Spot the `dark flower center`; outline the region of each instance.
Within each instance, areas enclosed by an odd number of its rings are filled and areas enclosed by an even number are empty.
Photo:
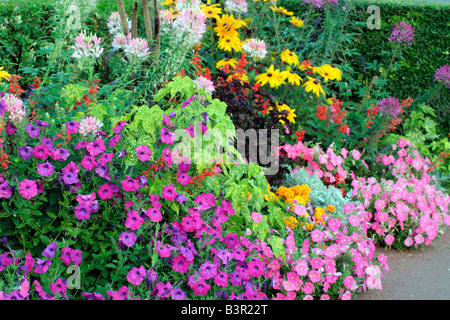
[[[272,73],[268,73],[267,75],[268,77],[272,77]]]

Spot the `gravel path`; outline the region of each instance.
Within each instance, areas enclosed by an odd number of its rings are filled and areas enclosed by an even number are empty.
[[[377,248],[377,252],[383,253],[387,256],[387,260],[390,272],[382,278],[383,291],[377,290],[371,290],[367,292],[356,296],[353,300],[450,300],[450,228],[447,228],[446,233],[439,239],[434,242],[435,246],[429,245],[422,250],[409,252],[402,252],[391,249]]]

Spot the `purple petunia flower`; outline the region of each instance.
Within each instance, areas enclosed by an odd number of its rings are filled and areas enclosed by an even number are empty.
[[[95,169],[95,171],[94,172],[101,177],[107,179],[108,181],[111,180],[111,176],[107,173],[111,170],[110,169],[108,166],[104,165],[98,165]]]
[[[224,240],[225,244],[228,249],[231,249],[237,247],[240,243],[240,242],[237,235],[233,233],[229,233],[225,236]]]
[[[148,270],[147,272],[146,283],[149,289],[151,290],[152,288],[153,283],[158,280],[158,276],[156,272],[157,271],[152,270]]]
[[[76,150],[81,149],[83,149],[87,147],[88,142],[86,141],[80,141],[82,142],[78,142],[74,149]]]
[[[47,161],[48,162],[46,162],[42,164],[37,164],[37,173],[41,175],[42,176],[48,177],[51,176],[55,168],[52,164]]]
[[[144,280],[146,276],[146,272],[144,266],[140,266],[139,268],[133,267],[129,272],[127,275],[127,279],[130,283],[134,285],[138,285]]]
[[[180,289],[181,288],[177,288],[172,290],[171,295],[172,300],[185,300],[186,295],[187,294]]]
[[[4,182],[0,183],[0,198],[5,198],[7,199],[11,197],[12,195],[12,191],[9,187],[9,180],[5,180]]]
[[[35,273],[42,274],[48,271],[49,268],[52,262],[51,260],[43,260],[39,258],[36,258],[36,263],[34,271]]]
[[[119,154],[118,157],[119,158],[123,158],[125,157],[127,153],[126,149],[122,149]]]
[[[41,120],[36,120],[36,125],[39,127],[46,127],[50,125],[49,123]]]
[[[3,116],[6,108],[6,102],[2,99],[0,99],[0,116],[4,117]]]
[[[64,172],[62,178],[63,179],[65,184],[70,185],[77,184],[75,183],[79,182],[79,181],[77,176],[78,175],[70,172]]]
[[[188,200],[186,196],[185,195],[180,193],[181,194],[179,194],[175,197],[175,201],[176,201],[181,205],[182,205]]]
[[[213,278],[217,275],[217,271],[218,267],[216,264],[210,263],[207,261],[200,266],[200,273],[201,277],[205,279],[209,279]]]
[[[67,133],[72,134],[77,132],[80,125],[80,122],[72,121],[68,122],[65,123]]]
[[[47,139],[44,135],[42,138],[42,143],[50,150],[51,150],[55,147],[54,146],[52,139],[48,138]]]
[[[90,214],[92,213],[91,208],[88,206],[80,205],[82,206],[76,206],[74,209],[75,213],[75,217],[80,220],[86,220],[90,218]]]
[[[120,241],[128,247],[130,247],[136,242],[137,238],[135,233],[133,232],[122,232],[119,238]]]
[[[106,298],[101,295],[103,294],[97,293],[91,293],[83,292],[82,295],[84,297],[88,299],[86,300],[106,300]]]
[[[57,249],[58,249],[58,245],[57,245],[56,241],[54,241],[49,245],[48,245],[42,253],[43,256],[48,258],[50,259],[54,257]]]
[[[59,161],[63,161],[67,160],[70,155],[70,151],[66,149],[62,148],[58,149],[60,150],[60,154]]]
[[[21,158],[24,160],[30,160],[33,155],[33,148],[26,146],[24,146],[17,149],[20,158]]]
[[[14,124],[9,121],[8,121],[5,127],[6,132],[8,135],[12,135],[16,133],[17,132],[17,128]]]
[[[28,123],[26,128],[26,132],[28,133],[30,137],[35,139],[39,137],[40,136],[40,132],[39,128],[35,126],[30,123]]]

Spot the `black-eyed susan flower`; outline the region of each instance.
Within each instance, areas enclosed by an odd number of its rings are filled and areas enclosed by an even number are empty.
[[[299,66],[300,62],[299,64],[298,56],[293,52],[289,50],[284,50],[280,55],[281,61],[290,65],[292,65]]]
[[[277,7],[275,4],[273,7],[269,7],[275,12],[276,12],[287,15],[288,16],[292,16],[293,14],[293,12],[289,12],[288,10],[283,7]]]
[[[212,4],[211,5],[210,0],[208,0],[207,4],[204,4],[200,5],[200,7],[202,11],[207,17],[207,18],[211,18],[220,19],[220,18],[219,14],[223,13],[221,8],[219,8],[220,4]]]
[[[236,29],[238,29],[241,24],[240,24],[238,20],[233,17],[233,15],[223,14],[218,20],[217,18],[216,26],[214,30],[219,38],[232,37],[237,37],[240,35],[239,34]]]
[[[163,5],[172,6],[176,6],[177,2],[177,0],[166,0],[161,3]]]
[[[312,92],[318,96],[319,97],[321,92],[324,96],[325,94],[325,93],[320,83],[317,79],[307,76],[308,80],[308,81],[303,84],[304,87],[306,92]]]
[[[329,80],[336,80],[340,81],[342,73],[338,68],[333,66],[329,64],[326,64],[314,69],[314,71],[324,78],[325,82]]]
[[[226,58],[228,59],[223,59],[218,61],[216,64],[216,68],[219,69],[227,65],[231,67],[233,67],[237,64],[237,60],[234,58]]]
[[[218,48],[223,50],[226,51],[230,51],[234,50],[234,51],[238,52],[242,51],[242,47],[241,40],[237,37],[231,36],[227,36],[229,37],[224,37],[219,40],[218,44]]]
[[[298,27],[300,27],[304,25],[304,24],[303,20],[300,19],[294,16],[292,16],[290,20],[290,23],[295,26]]]
[[[293,85],[297,85],[299,86],[303,80],[303,79],[292,70],[289,71],[285,70],[287,71],[283,71],[282,73],[285,79],[288,82]]]
[[[266,73],[263,73],[257,76],[255,79],[257,83],[261,83],[261,85],[269,84],[271,88],[275,87],[277,88],[282,84],[284,83],[284,77],[281,73],[279,69],[275,70],[273,65],[271,65],[268,70],[266,68]]]

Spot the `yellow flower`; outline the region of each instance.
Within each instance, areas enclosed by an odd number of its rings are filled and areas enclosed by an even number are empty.
[[[337,209],[335,207],[331,205],[327,205],[326,209],[331,212],[333,212]]]
[[[281,13],[286,15],[291,16],[293,15],[293,12],[289,12],[288,10],[283,7],[277,7],[275,4],[273,7],[269,7],[275,12]]]
[[[227,66],[233,67],[237,64],[237,60],[234,58],[227,58],[229,59],[225,59],[219,60],[216,64],[216,68],[219,69],[224,66],[229,65]]]
[[[291,50],[286,50],[281,53],[280,57],[282,61],[283,62],[287,63],[290,65],[294,64],[295,66],[299,66],[298,56],[293,52],[289,51]]]
[[[162,2],[162,5],[173,6],[175,6],[177,4],[177,0],[166,0]]]
[[[7,79],[12,75],[8,73],[9,72],[3,71],[2,71],[4,67],[0,67],[0,82],[2,78]]]
[[[337,68],[333,66],[328,64],[325,64],[315,69],[314,71],[324,78],[325,82],[329,80],[336,80],[340,81],[341,79],[342,72]]]
[[[230,37],[225,37],[220,39],[218,43],[218,48],[223,50],[226,51],[230,51],[234,50],[234,51],[238,52],[242,51],[242,45],[240,40],[239,37],[238,37],[228,36]]]
[[[291,84],[300,86],[300,83],[303,82],[303,79],[293,71],[292,70],[290,71],[283,71],[282,73],[287,81]]]
[[[311,91],[319,97],[321,92],[324,96],[325,94],[325,93],[320,83],[317,79],[312,78],[308,76],[307,75],[308,81],[302,85],[305,87],[306,92],[311,92]]]
[[[216,26],[214,29],[219,38],[230,37],[230,36],[237,37],[239,36],[238,32],[235,30],[247,25],[243,20],[234,18],[233,15],[224,14],[218,19],[217,20]]]
[[[285,199],[289,198],[293,198],[295,195],[295,193],[289,188],[282,186],[277,189],[276,194],[277,195]]]
[[[304,24],[304,22],[300,19],[299,19],[294,16],[292,16],[290,20],[290,21],[294,26],[299,27],[303,26]]]
[[[307,232],[308,231],[312,231],[314,227],[314,224],[312,223],[310,223],[306,225]]]
[[[289,219],[282,218],[283,222],[287,225],[286,226],[292,229],[297,228],[298,226],[298,220],[294,217],[291,216],[287,218]]]
[[[276,104],[277,106],[278,112],[288,111],[287,112],[286,119],[292,123],[296,124],[295,123],[294,117],[296,117],[295,110],[296,109],[291,109],[290,107],[285,104],[281,104],[277,102]],[[283,124],[284,125],[285,121],[280,119],[279,122]],[[269,111],[271,111],[271,108],[268,108]],[[282,117],[282,115],[279,115],[279,117]]]
[[[200,7],[203,13],[209,18],[211,18],[220,19],[219,14],[223,13],[222,12],[222,9],[218,7],[221,4],[212,4],[211,5],[210,0],[208,0],[207,4],[204,4],[200,5]]]
[[[316,207],[314,210],[314,214],[317,215],[322,216],[320,215],[326,214],[326,213],[325,209],[324,209],[320,207]]]
[[[282,84],[284,83],[284,78],[279,69],[275,70],[273,65],[271,65],[268,70],[267,68],[265,73],[261,74],[256,77],[255,79],[257,83],[261,83],[263,85],[269,83],[269,84],[271,88],[275,87],[277,88]]]
[[[244,73],[235,73],[234,75],[229,75],[227,79],[227,82],[231,82],[233,80],[233,76],[237,79],[240,80],[241,84],[246,83],[244,82],[249,82],[248,76]]]

